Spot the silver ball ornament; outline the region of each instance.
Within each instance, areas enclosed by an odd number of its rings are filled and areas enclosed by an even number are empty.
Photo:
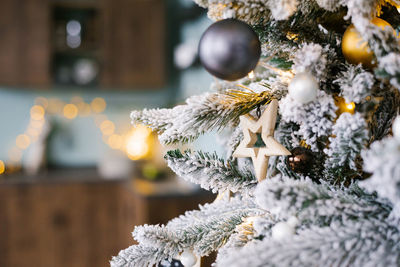
[[[291,81],[288,88],[289,94],[293,99],[303,104],[306,104],[316,99],[318,90],[319,90],[319,86],[317,81],[314,76],[308,73],[300,73],[295,75],[295,76]]]
[[[241,21],[234,19],[225,19],[214,23],[204,32],[200,40],[198,50],[199,58],[201,63],[208,72],[219,78],[232,81],[244,77],[256,67],[261,54],[261,46],[257,35],[249,25]]]
[[[195,265],[197,261],[197,257],[196,256],[193,252],[193,251],[189,249],[185,249],[181,254],[180,256],[180,260],[182,264],[186,267],[191,267]]]

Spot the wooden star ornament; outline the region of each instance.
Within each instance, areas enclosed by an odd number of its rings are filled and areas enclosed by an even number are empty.
[[[278,102],[275,98],[269,104],[258,120],[249,115],[240,116],[240,126],[243,131],[244,137],[233,154],[234,157],[251,157],[258,181],[262,181],[266,178],[268,166],[269,157],[279,155],[290,155],[291,153],[282,145],[274,139],[274,132],[278,106]],[[265,146],[266,147],[254,147],[257,140],[257,133],[260,133]]]

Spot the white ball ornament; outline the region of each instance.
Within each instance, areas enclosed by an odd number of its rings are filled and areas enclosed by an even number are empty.
[[[287,220],[287,224],[288,224],[292,227],[296,227],[299,223],[299,219],[297,217],[293,216],[292,216]]]
[[[189,249],[185,249],[181,254],[180,256],[180,260],[182,264],[186,267],[191,267],[195,265],[197,261],[197,257],[196,256],[193,252],[193,251]]]
[[[397,116],[397,117],[393,123],[392,128],[393,135],[395,139],[399,142],[400,142],[400,116]]]
[[[314,76],[308,73],[304,72],[305,73],[300,73],[295,75],[295,76],[291,81],[288,88],[289,94],[293,99],[303,104],[304,104],[308,103],[316,99],[317,93],[319,89],[319,86],[317,81]]]
[[[278,223],[272,227],[271,232],[272,230],[272,238],[277,241],[281,241],[289,238],[293,236],[295,232],[295,228],[293,226],[286,222],[280,222]]]

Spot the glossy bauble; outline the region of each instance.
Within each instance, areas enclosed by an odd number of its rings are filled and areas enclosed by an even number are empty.
[[[298,173],[303,174],[307,174],[311,171],[313,163],[314,163],[314,156],[311,150],[308,149],[303,147],[296,147],[290,152],[292,153],[287,159],[287,163],[290,169],[295,172]]]
[[[357,65],[361,63],[365,67],[370,68],[374,68],[376,65],[375,55],[371,50],[367,42],[365,42],[355,28],[354,25],[350,25],[346,30],[343,36],[342,41],[342,52],[346,60],[350,63]],[[386,27],[390,27],[393,31],[394,35],[397,36],[396,33],[389,23],[379,18],[374,18],[371,22],[375,25],[383,29]]]
[[[170,260],[172,261],[168,261],[166,260],[161,262],[158,266],[159,267],[184,267],[180,261],[175,259]]]
[[[214,23],[204,32],[199,43],[198,50],[200,61],[207,71],[219,78],[226,80],[236,80],[245,76],[256,67],[261,54],[261,49],[260,42],[257,35],[249,25],[236,19],[226,19]]]
[[[196,256],[193,252],[193,251],[189,249],[185,249],[181,254],[180,256],[180,260],[182,264],[186,267],[191,267],[195,265],[197,261],[197,257]]]
[[[314,76],[308,73],[300,73],[295,75],[295,76],[291,81],[288,88],[289,94],[291,98],[303,104],[309,103],[310,102],[316,99],[317,93],[319,89],[319,86],[317,81]]]

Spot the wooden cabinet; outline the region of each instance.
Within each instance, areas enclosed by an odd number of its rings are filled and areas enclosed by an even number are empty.
[[[117,255],[120,250],[126,248],[134,243],[131,233],[136,225],[147,223],[165,223],[170,219],[183,213],[187,210],[196,209],[199,203],[211,202],[215,196],[203,191],[196,192],[190,195],[179,194],[155,195],[145,195],[135,191],[130,180],[115,180],[109,181],[98,178],[95,170],[80,170],[78,171],[63,171],[53,172],[33,178],[23,177],[11,177],[6,181],[0,182],[0,267],[24,267],[29,266],[52,267],[94,267],[109,266],[109,261],[113,255]]]
[[[8,86],[42,88],[57,86],[101,87],[111,89],[159,88],[165,86],[165,15],[164,0],[26,0],[22,1],[8,0],[2,0],[0,7],[0,86]],[[77,61],[83,59],[93,62],[92,71],[97,71],[92,81],[79,83],[75,77]],[[67,35],[66,24],[72,20],[76,20],[81,23],[83,36],[72,47],[67,45]],[[88,64],[82,72],[87,72]]]
[[[21,86],[26,86],[28,85],[33,87],[49,85],[50,81],[49,72],[50,74],[50,57],[51,53],[50,36],[50,12],[48,0],[26,0],[22,1],[6,0],[2,0],[0,6],[0,34],[1,38],[0,45],[0,85]]]
[[[104,54],[102,84],[107,87],[111,87],[115,85],[122,87],[128,87],[133,84],[147,87],[151,86],[158,87],[163,85],[165,78],[165,72],[163,68],[165,59],[164,52],[165,48],[164,44],[165,34],[164,1],[160,0],[114,0],[112,1],[105,1],[104,14]]]

